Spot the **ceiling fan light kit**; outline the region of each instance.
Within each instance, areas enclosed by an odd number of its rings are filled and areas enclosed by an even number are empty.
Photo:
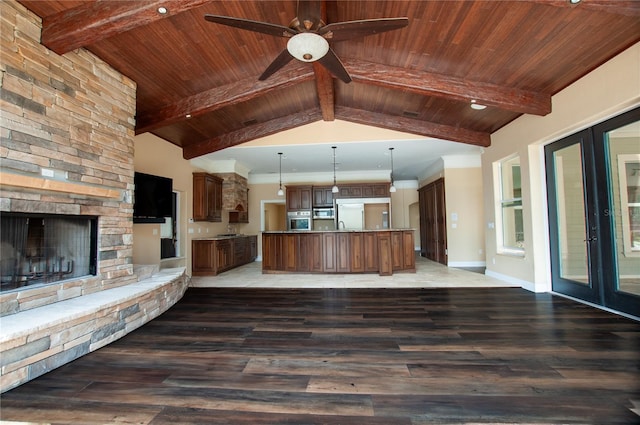
[[[320,59],[326,55],[329,50],[329,44],[325,38],[317,34],[309,32],[295,34],[287,43],[287,51],[295,58],[304,62],[312,62]]]
[[[320,2],[311,2],[299,1],[297,15],[288,26],[233,17],[205,14],[205,20],[215,23],[259,33],[280,37],[289,38],[286,49],[277,56],[258,79],[264,80],[283,67],[294,57],[303,62],[318,62],[337,78],[349,84],[352,80],[341,61],[330,47],[327,38],[336,41],[341,41],[371,35],[402,28],[408,26],[408,18],[404,17],[396,18],[385,18],[350,21],[326,24],[321,18]]]

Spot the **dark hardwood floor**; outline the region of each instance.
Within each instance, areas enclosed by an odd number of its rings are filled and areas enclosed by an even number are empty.
[[[155,320],[115,342],[1,396],[1,420],[61,424],[384,424],[530,423],[535,424],[639,424],[640,418],[632,409],[640,409],[640,323],[548,294],[534,294],[518,288],[457,289],[190,289],[178,304]]]

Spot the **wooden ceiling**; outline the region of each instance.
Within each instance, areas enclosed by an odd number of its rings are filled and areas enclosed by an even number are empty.
[[[185,0],[89,1],[23,0],[19,2],[43,19],[42,44],[60,55],[84,47],[137,83],[137,133],[150,132],[183,148],[184,157],[189,159],[319,120],[343,120],[480,146],[489,146],[491,134],[522,114],[547,115],[551,110],[551,96],[640,40],[640,1],[584,0],[575,6],[564,0],[476,1],[322,1],[326,23],[378,18],[407,17],[410,25],[398,30],[330,44],[353,79],[349,85],[333,77],[323,67],[294,60],[266,80],[258,82],[258,77],[286,45],[286,39],[205,22],[205,14],[237,17],[287,26],[297,13],[297,1],[227,1]],[[489,107],[481,111],[469,108],[472,100]],[[169,11],[163,15],[156,11],[161,5]]]

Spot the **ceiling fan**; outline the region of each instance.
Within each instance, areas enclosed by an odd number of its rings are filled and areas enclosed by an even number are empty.
[[[338,78],[346,83],[351,82],[351,78],[338,57],[329,46],[329,41],[341,41],[402,28],[408,25],[408,17],[369,19],[325,24],[321,18],[322,14],[322,2],[317,0],[298,0],[297,15],[291,22],[288,27],[282,25],[224,16],[205,14],[205,19],[211,22],[260,33],[281,37],[289,38],[286,49],[282,51],[260,76],[258,80],[264,80],[295,58],[301,61],[308,62],[317,61]]]

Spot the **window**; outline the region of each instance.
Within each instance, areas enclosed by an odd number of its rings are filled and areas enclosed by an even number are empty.
[[[626,256],[636,256],[640,255],[640,155],[634,154],[625,154],[617,156],[618,162],[619,193],[621,204],[621,212],[624,252]]]
[[[522,207],[522,200],[520,162],[519,156],[513,156],[498,163],[499,187],[499,207],[496,213],[498,243],[500,252],[524,253],[524,237]]]

